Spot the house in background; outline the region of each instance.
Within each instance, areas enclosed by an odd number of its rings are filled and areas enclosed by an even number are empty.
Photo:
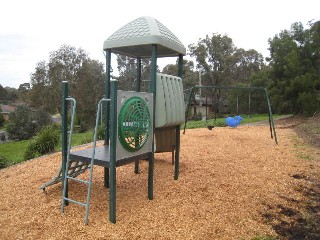
[[[214,106],[213,102],[211,97],[203,97],[203,96],[200,98],[199,94],[195,94],[195,98],[190,102],[190,106],[189,111],[190,111],[188,119],[193,119],[194,117],[195,116],[200,114],[202,120],[206,120],[206,115],[208,119],[212,118],[215,114],[216,108],[219,108],[216,110],[222,114],[224,114],[228,112],[228,101],[226,100],[222,101],[218,106]]]
[[[10,113],[15,111],[16,107],[15,105],[0,105],[0,112],[3,116],[6,121],[9,120],[9,115]]]

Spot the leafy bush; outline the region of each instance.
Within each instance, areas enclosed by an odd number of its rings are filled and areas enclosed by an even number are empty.
[[[8,133],[10,139],[15,140],[25,140],[30,138],[33,136],[45,126],[48,125],[51,121],[50,115],[46,112],[42,110],[37,110],[33,109],[24,103],[23,105],[18,105],[15,111],[11,113],[6,129]]]
[[[60,138],[60,127],[57,125],[50,125],[46,127],[40,132],[39,132],[35,139],[29,144],[26,151],[24,155],[24,159],[27,160],[35,157],[39,154],[43,155],[44,154],[54,151],[55,147],[58,145]]]
[[[5,142],[6,141],[6,137],[5,133],[1,133],[0,136],[0,142]]]
[[[318,95],[310,92],[303,92],[299,94],[297,102],[297,107],[300,113],[302,113],[307,116],[312,116],[320,107],[320,102],[318,98],[317,99]]]
[[[5,157],[1,155],[0,156],[0,169],[3,168],[5,168],[7,164],[7,160],[6,157]]]
[[[81,139],[80,145],[83,145],[89,143],[93,141],[93,138],[88,137],[84,137],[86,138]]]
[[[103,140],[104,139],[105,131],[105,127],[104,126],[100,126],[98,127],[97,136],[98,141],[99,140]]]
[[[36,150],[36,145],[35,141],[32,141],[28,146],[25,152],[23,157],[25,161],[26,160],[27,160],[35,158],[38,154]]]

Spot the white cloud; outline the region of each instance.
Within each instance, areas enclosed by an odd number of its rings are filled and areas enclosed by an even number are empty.
[[[105,62],[102,50],[103,41],[122,26],[140,16],[151,16],[157,19],[170,29],[181,41],[186,47],[192,43],[196,43],[199,38],[203,38],[208,34],[217,33],[226,34],[233,39],[236,46],[247,49],[252,48],[260,52],[265,56],[268,55],[268,39],[284,29],[289,29],[292,23],[299,21],[305,24],[312,19],[319,19],[320,2],[315,0],[298,1],[294,0],[288,2],[275,0],[264,1],[244,0],[240,1],[234,0],[223,1],[209,0],[201,0],[192,2],[172,1],[167,0],[157,1],[150,0],[134,1],[129,0],[115,1],[96,0],[86,1],[64,0],[49,1],[33,0],[11,0],[2,2],[0,19],[1,23],[0,32],[0,83],[4,86],[19,87],[19,84],[30,81],[30,73],[34,71],[37,62],[48,59],[50,51],[56,50],[63,44],[69,44],[76,47],[81,47],[89,53],[90,57]]]

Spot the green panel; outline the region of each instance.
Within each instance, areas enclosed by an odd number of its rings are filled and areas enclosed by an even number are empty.
[[[142,98],[136,96],[130,98],[125,102],[120,111],[118,118],[118,137],[121,144],[127,151],[132,152],[137,151],[142,148],[147,141],[149,135],[151,130],[151,119],[147,104]]]

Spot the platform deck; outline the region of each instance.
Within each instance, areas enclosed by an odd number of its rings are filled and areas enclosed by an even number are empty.
[[[109,168],[110,166],[110,161],[109,146],[107,145],[105,146],[100,146],[95,149],[94,165],[97,165]],[[74,161],[78,161],[90,163],[92,158],[93,148],[89,148],[87,149],[75,151],[70,152],[70,159]],[[135,156],[117,160],[116,163],[116,167],[138,160],[148,159],[150,155],[150,153],[146,153]]]

